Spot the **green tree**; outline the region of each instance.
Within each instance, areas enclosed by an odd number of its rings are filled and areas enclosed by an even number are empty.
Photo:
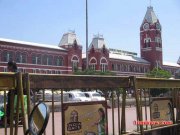
[[[165,70],[158,68],[154,68],[154,69],[147,73],[146,76],[152,78],[166,78],[167,79],[171,77],[171,73]],[[150,93],[153,97],[156,96],[160,96],[160,94],[162,94],[167,93],[168,89],[163,89],[165,88],[160,89],[154,88],[155,89],[151,89]]]
[[[96,70],[87,69],[89,70],[80,71],[78,70],[73,73],[76,75],[115,75],[115,73],[108,71],[103,72],[99,71],[94,71]]]
[[[147,73],[146,75],[147,77],[156,78],[170,78],[171,77],[171,73],[165,70],[158,68],[154,68],[154,69]]]

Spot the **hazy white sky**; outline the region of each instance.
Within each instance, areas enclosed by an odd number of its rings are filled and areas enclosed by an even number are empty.
[[[48,44],[57,45],[61,39],[62,35],[70,30],[75,30],[78,38],[83,47],[83,51],[85,51],[85,43],[86,38],[85,33],[85,0],[0,0],[0,38],[5,38],[25,41]],[[140,55],[140,41],[139,35],[140,31],[139,29],[145,15],[147,8],[150,4],[149,0],[89,0],[89,45],[94,34],[100,33],[104,36],[107,47],[117,49],[136,52]],[[180,55],[180,0],[152,0],[151,5],[153,6],[155,13],[159,19],[162,26],[163,57],[164,61],[173,62],[177,62]]]

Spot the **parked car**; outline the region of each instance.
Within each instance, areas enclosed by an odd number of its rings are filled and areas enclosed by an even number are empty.
[[[44,97],[45,99],[44,100],[47,101],[52,101],[52,91],[50,90],[44,90]],[[43,91],[41,90],[35,94],[36,96],[35,101],[42,100],[43,100],[43,95]],[[55,93],[54,91],[54,101],[59,102],[57,101],[61,101],[61,94]]]
[[[87,98],[83,92],[79,91],[69,91],[71,92],[66,92],[67,95],[68,93],[68,101],[73,101],[77,102],[81,101],[86,102],[87,101],[91,101],[91,99]]]
[[[98,92],[94,92],[92,91],[90,92],[84,92],[85,96],[91,100],[92,101],[100,101],[105,100],[105,98],[101,96]]]

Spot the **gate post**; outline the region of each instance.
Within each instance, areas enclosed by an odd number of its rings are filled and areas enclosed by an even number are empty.
[[[136,103],[136,109],[137,117],[137,121],[142,121],[142,113],[140,105],[139,97],[136,81],[136,77],[135,76],[131,76],[130,79],[132,83],[132,86],[134,90]],[[144,132],[143,125],[137,125],[137,129],[138,131],[140,126],[140,129],[141,135],[144,135]]]

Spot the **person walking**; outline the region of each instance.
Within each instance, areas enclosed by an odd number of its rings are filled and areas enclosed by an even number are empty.
[[[10,124],[10,107],[11,99],[11,95],[16,94],[17,94],[17,90],[9,90],[8,95],[7,93],[8,98],[7,107],[7,123]],[[9,61],[7,65],[7,71],[10,72],[17,72],[17,66],[15,62],[13,61]],[[15,101],[11,102],[14,103],[14,102]]]

